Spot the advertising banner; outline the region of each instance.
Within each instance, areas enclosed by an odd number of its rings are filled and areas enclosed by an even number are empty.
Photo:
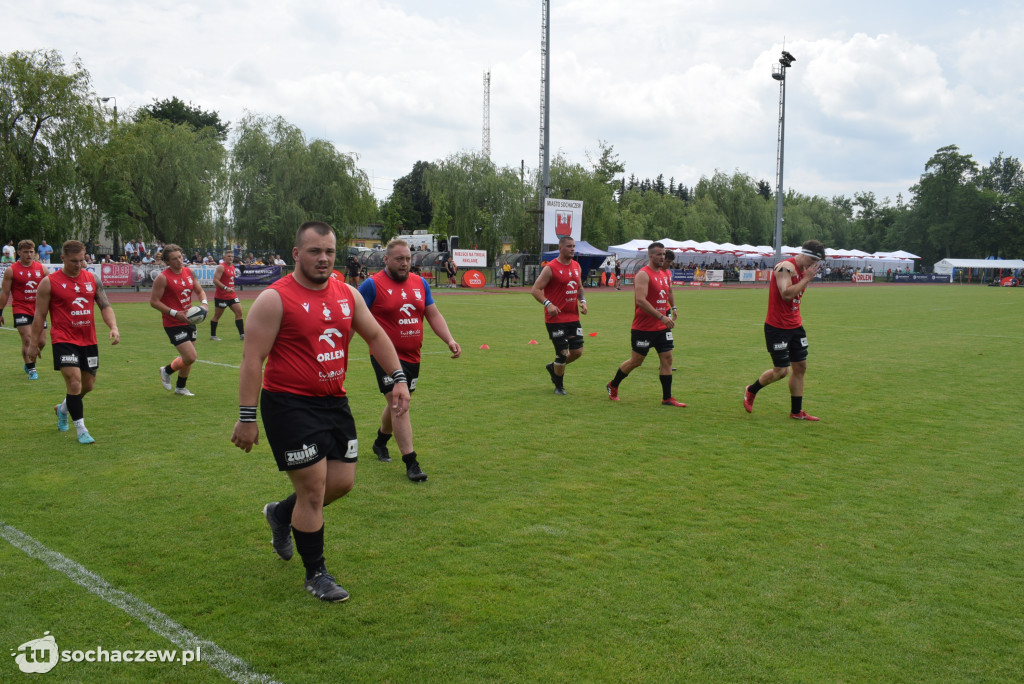
[[[724,281],[724,270],[705,270],[703,281],[709,283],[716,282],[720,283]]]
[[[868,283],[873,282],[873,273],[854,273],[852,276],[852,282],[857,283]]]
[[[893,281],[899,283],[952,283],[952,274],[945,275],[937,274],[901,273],[895,273],[893,276]]]
[[[739,273],[739,282],[744,283],[752,283],[757,281],[757,271],[753,270],[740,270]]]
[[[466,268],[485,268],[487,265],[487,254],[485,250],[475,250],[457,249],[452,251],[452,258],[456,266]]]
[[[544,244],[557,244],[562,236],[568,235],[578,242],[581,238],[583,211],[583,202],[575,200],[562,200],[546,197],[544,205]]]
[[[132,277],[131,265],[126,263],[111,263],[107,264],[90,265],[89,270],[94,272],[104,287],[129,287],[134,285]]]
[[[692,269],[672,269],[672,283],[692,282],[695,277],[695,271]]]
[[[268,285],[281,278],[281,267],[272,265],[270,266],[245,266],[236,274],[235,281],[235,285]],[[198,267],[204,270],[209,269],[210,284],[212,284],[213,273],[216,267],[210,266]],[[202,283],[206,286],[206,282],[200,277]],[[199,270],[195,269],[198,276]]]

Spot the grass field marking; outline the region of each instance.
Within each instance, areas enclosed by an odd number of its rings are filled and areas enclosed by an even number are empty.
[[[229,368],[238,369],[241,367],[237,365],[228,364],[217,362],[209,361],[201,359],[197,359],[195,363],[201,363],[209,365]]]
[[[161,612],[130,594],[114,587],[101,577],[74,561],[48,548],[24,533],[0,520],[0,535],[12,545],[32,557],[43,562],[52,569],[63,574],[92,593],[144,623],[155,633],[167,639],[182,649],[202,648],[203,662],[208,664],[235,682],[256,682],[276,684],[276,680],[269,676],[255,672],[245,661],[225,651],[214,643],[200,638]]]

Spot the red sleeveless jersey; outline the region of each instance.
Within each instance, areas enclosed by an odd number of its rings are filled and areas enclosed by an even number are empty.
[[[275,290],[281,298],[283,311],[279,332],[268,357],[263,378],[263,388],[272,392],[282,392],[306,396],[345,396],[344,380],[347,370],[348,354],[355,303],[352,291],[348,286],[329,277],[323,290],[311,290],[300,284],[289,274],[270,285],[268,289]]]
[[[419,363],[421,358],[424,314],[427,303],[427,288],[423,279],[418,275],[410,274],[404,282],[397,282],[388,275],[385,269],[371,276],[375,289],[375,296],[370,310],[393,344],[400,359],[410,363]]]
[[[187,267],[183,267],[180,274],[176,274],[169,267],[162,272],[166,280],[166,286],[160,302],[177,311],[187,311],[191,305],[193,288],[195,280],[191,270]],[[175,327],[184,325],[180,320],[164,314],[162,320],[164,327]]]
[[[802,326],[802,318],[800,312],[800,304],[803,293],[802,292],[792,300],[787,302],[780,293],[776,281],[776,273],[773,268],[769,283],[769,304],[765,323],[780,329],[794,329]],[[804,273],[797,264],[794,258],[784,260],[793,264],[795,271],[794,282],[798,281],[803,278]]]
[[[577,260],[571,260],[568,265],[563,264],[556,258],[547,264],[551,272],[551,278],[548,284],[544,289],[544,297],[561,309],[561,313],[549,317],[545,311],[545,323],[564,323],[578,321],[580,317],[578,303],[578,299],[581,288],[581,268]]]
[[[12,309],[15,314],[21,314],[33,316],[35,312],[35,303],[38,287],[43,278],[47,276],[47,270],[41,263],[33,261],[29,267],[23,266],[19,260],[7,267],[12,271],[13,280],[11,289]]]
[[[646,300],[662,315],[667,315],[670,309],[669,296],[671,289],[671,272],[667,270],[655,271],[648,266],[644,266],[640,272],[646,272],[649,278]],[[646,331],[659,331],[664,330],[668,327],[658,318],[653,317],[638,306],[635,309],[635,314],[632,329]]]
[[[217,290],[216,298],[225,299],[233,299],[237,296],[234,289],[235,285],[236,270],[233,263],[223,262],[223,270],[220,281],[227,289],[221,290]]]
[[[67,343],[83,346],[97,345],[95,329],[94,302],[96,291],[95,278],[89,271],[82,269],[76,278],[70,278],[61,269],[49,276],[51,293],[49,308],[51,323],[51,343]]]

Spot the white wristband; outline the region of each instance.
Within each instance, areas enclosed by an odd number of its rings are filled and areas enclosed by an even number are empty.
[[[168,314],[172,318],[176,317],[177,313],[178,312],[174,309],[169,309]]]
[[[203,299],[202,301],[201,299],[201,304],[208,305],[208,301],[207,299]]]

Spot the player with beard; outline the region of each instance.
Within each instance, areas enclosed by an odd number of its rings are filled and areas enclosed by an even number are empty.
[[[165,390],[172,391],[171,374],[178,372],[174,394],[185,396],[195,396],[186,387],[191,367],[198,358],[194,343],[197,338],[197,328],[185,315],[192,304],[193,293],[199,297],[202,307],[208,309],[208,302],[203,288],[190,269],[184,265],[184,257],[181,248],[173,243],[163,247],[163,259],[169,266],[155,278],[150,303],[151,307],[161,312],[165,333],[180,355],[169,364],[160,368],[161,383]]]
[[[565,395],[564,380],[566,365],[582,357],[584,340],[579,314],[587,315],[588,310],[583,290],[580,264],[575,259],[575,240],[570,236],[562,236],[559,240],[559,255],[543,267],[531,290],[532,296],[544,306],[546,328],[555,350],[555,360],[545,366],[555,387],[554,394]]]
[[[218,323],[225,309],[230,308],[235,317],[235,325],[240,337],[244,342],[245,334],[243,316],[240,301],[234,289],[236,273],[233,258],[233,251],[225,250],[222,261],[215,270],[213,280],[215,287],[215,312],[210,325],[211,334],[210,341],[221,341],[217,334]]]
[[[35,246],[31,240],[21,240],[17,249],[18,260],[12,263],[4,272],[0,294],[0,326],[4,321],[2,313],[8,300],[11,299],[14,325],[21,338],[24,369],[30,380],[39,379],[36,364],[37,356],[28,355],[35,312],[35,303],[37,290],[43,278],[48,275],[48,270],[43,264],[34,260]],[[45,322],[36,340],[37,348],[41,351],[45,344]]]
[[[631,333],[632,352],[630,358],[621,364],[614,378],[606,387],[610,400],[619,401],[618,390],[620,384],[632,370],[641,366],[652,346],[657,350],[659,359],[659,378],[663,389],[662,406],[686,407],[685,403],[679,402],[672,396],[673,364],[673,329],[676,323],[677,314],[671,287],[671,272],[665,268],[665,249],[662,243],[656,242],[648,246],[649,263],[637,272],[634,280],[635,312]]]
[[[825,259],[825,248],[819,240],[808,240],[802,245],[800,254],[779,262],[774,268],[769,285],[769,304],[764,330],[767,349],[773,360],[773,367],[763,372],[755,382],[744,389],[744,408],[750,414],[757,393],[766,386],[789,375],[789,386],[791,397],[791,418],[808,421],[819,421],[818,417],[810,415],[803,410],[802,403],[808,352],[807,334],[803,327],[800,309],[802,297],[818,271],[820,262]]]
[[[281,501],[268,503],[262,511],[272,531],[272,546],[281,558],[289,561],[296,547],[305,567],[305,589],[321,600],[337,603],[350,597],[327,570],[324,555],[324,507],[348,493],[353,488],[358,454],[357,432],[343,384],[347,373],[349,345],[353,331],[360,334],[393,383],[391,410],[398,416],[408,412],[409,394],[405,377],[392,344],[354,288],[330,277],[336,254],[336,235],[328,223],[306,222],[298,229],[293,250],[294,272],[274,282],[258,296],[249,311],[249,330],[245,339],[239,379],[239,417],[230,440],[247,453],[258,443],[257,401],[261,410],[266,436],[280,471],[287,472],[295,492]]]
[[[420,366],[424,318],[435,333],[448,347],[454,360],[461,355],[461,349],[450,332],[446,321],[434,302],[429,285],[420,275],[410,274],[411,262],[411,250],[405,240],[391,240],[385,250],[384,269],[362,283],[359,291],[371,313],[393,343],[406,376],[410,394],[415,391]],[[382,414],[377,436],[372,448],[380,461],[391,462],[387,444],[393,433],[407,469],[407,477],[414,482],[426,481],[427,476],[420,467],[417,454],[414,448],[410,416],[408,412],[397,414],[392,410],[393,402],[389,401]],[[377,376],[379,389],[387,398],[394,385],[378,360],[371,354],[371,363]]]
[[[38,339],[43,333],[47,314],[51,319],[51,344],[55,370],[61,372],[66,388],[66,398],[55,407],[58,431],[69,431],[68,416],[74,423],[79,443],[90,444],[96,442],[85,427],[83,399],[94,387],[98,366],[98,348],[95,325],[94,306],[99,308],[104,322],[110,330],[109,337],[112,345],[119,344],[119,333],[114,312],[101,285],[89,271],[85,270],[86,256],[85,245],[77,240],[70,240],[64,243],[61,255],[64,268],[43,279],[36,292],[35,311],[28,352],[32,358],[37,358],[39,351]]]

